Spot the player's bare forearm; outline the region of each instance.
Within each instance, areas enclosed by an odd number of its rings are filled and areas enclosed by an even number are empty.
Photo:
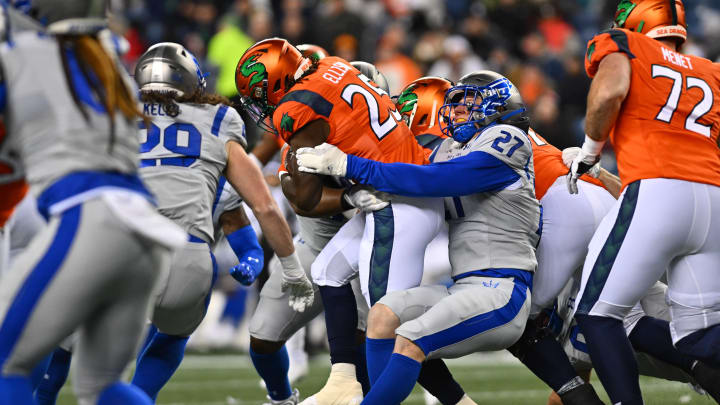
[[[295,151],[299,148],[304,147],[313,147],[322,144],[327,138],[330,129],[328,123],[319,119],[310,123],[294,133],[289,141],[291,148],[286,157],[286,167],[294,185],[294,191],[292,197],[288,197],[293,205],[303,211],[311,213],[322,199],[323,189],[321,178],[317,175],[305,173],[299,171],[295,155]]]
[[[228,162],[225,172],[227,179],[243,199],[250,207],[258,221],[269,244],[280,257],[290,256],[294,251],[291,232],[289,227],[271,194],[259,169],[250,159],[240,145],[235,142],[228,142],[226,146],[228,157]]]
[[[602,168],[601,168],[597,178],[602,182],[605,188],[615,199],[619,198],[621,192],[621,188],[622,184],[620,178]]]
[[[628,57],[622,53],[612,53],[604,58],[600,63],[597,73],[592,82],[587,101],[588,101],[586,116],[585,131],[588,137],[599,142],[605,141],[608,137],[609,133],[615,122],[622,104],[629,90],[631,74],[631,67]]]
[[[220,224],[225,235],[229,235],[237,230],[251,224],[250,221],[245,212],[243,207],[240,206],[232,210],[223,212],[220,216],[219,219]]]
[[[281,180],[281,184],[283,191],[294,211],[299,215],[307,217],[325,217],[334,215],[340,213],[345,210],[342,204],[342,195],[344,190],[335,188],[322,187],[321,198],[311,211],[307,211],[303,210],[294,203],[295,199],[295,186],[289,174],[285,174]]]

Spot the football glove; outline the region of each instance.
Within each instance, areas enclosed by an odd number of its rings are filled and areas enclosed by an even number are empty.
[[[570,170],[566,177],[568,190],[571,194],[577,194],[578,190],[577,185],[577,179],[582,175],[588,172],[595,164],[599,162],[600,156],[604,142],[598,142],[590,138],[586,135],[582,148],[572,161],[570,166]]]
[[[248,286],[252,284],[262,270],[262,265],[259,259],[254,257],[247,257],[243,259],[236,265],[231,268],[229,273],[233,278],[242,284]]]
[[[563,163],[569,168],[571,167],[572,163],[575,158],[580,152],[582,148],[576,147],[570,147],[562,150],[562,155]],[[587,173],[590,176],[594,178],[598,178],[601,168],[600,162],[598,162],[589,169]]]
[[[330,144],[324,143],[313,148],[299,148],[296,153],[296,157],[299,169],[301,171],[309,173],[344,177],[347,169],[347,155],[338,148]]]
[[[389,194],[375,190],[375,189],[367,185],[356,184],[345,190],[343,194],[343,198],[347,203],[363,212],[370,212],[379,210],[385,208],[389,203]]]
[[[304,310],[312,305],[314,298],[314,291],[313,286],[301,265],[296,252],[286,257],[279,257],[283,270],[281,285],[281,292],[289,291],[289,304],[296,312],[304,312]]]

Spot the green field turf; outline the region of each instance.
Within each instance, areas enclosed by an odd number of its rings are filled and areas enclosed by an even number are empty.
[[[157,404],[168,405],[258,405],[264,403],[265,393],[258,385],[258,379],[248,357],[244,355],[188,355],[174,377],[159,395]],[[456,378],[476,402],[483,405],[545,405],[549,391],[543,384],[519,363],[505,355],[492,355],[488,356],[476,355],[447,362]],[[708,397],[700,396],[684,384],[649,378],[642,378],[642,387],[646,405],[688,404],[697,405],[715,403]],[[317,356],[312,360],[310,374],[296,385],[303,396],[312,394],[324,385],[329,369],[327,356]],[[75,404],[74,397],[68,383],[63,389],[58,403],[62,405]],[[417,387],[405,404],[424,404],[422,393]],[[601,389],[597,379],[592,379],[595,387]],[[607,396],[602,392],[603,399],[608,403]]]

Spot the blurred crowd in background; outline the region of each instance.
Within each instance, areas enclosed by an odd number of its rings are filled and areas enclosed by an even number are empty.
[[[374,63],[388,79],[392,94],[396,94],[410,81],[425,75],[442,76],[454,81],[466,73],[480,69],[492,69],[505,75],[517,85],[532,114],[534,129],[560,148],[579,144],[583,136],[582,123],[590,81],[584,72],[583,61],[586,43],[594,35],[610,27],[618,0],[179,0],[129,0],[125,16],[117,21],[118,31],[124,34],[131,46],[125,60],[131,72],[137,58],[154,42],[171,41],[183,44],[197,56],[206,72],[212,90],[227,96],[235,95],[234,72],[237,61],[246,49],[259,40],[275,36],[283,37],[294,44],[310,43],[320,45],[332,54],[348,60],[362,60]],[[682,51],[716,60],[720,57],[720,0],[685,0],[690,40]]]
[[[230,97],[236,95],[234,75],[237,62],[247,48],[263,38],[279,36],[296,45],[307,43],[320,45],[330,53],[350,61],[361,60],[374,63],[387,78],[393,95],[413,80],[428,75],[445,77],[453,81],[474,70],[491,69],[504,74],[517,86],[531,113],[533,128],[558,148],[580,145],[584,136],[583,121],[590,82],[583,69],[586,41],[610,26],[619,0],[125,0],[125,14],[113,19],[114,30],[125,37],[131,46],[123,60],[131,73],[139,56],[152,44],[165,41],[179,42],[196,55],[208,77],[209,90]],[[252,310],[256,289],[241,288],[226,276],[218,285],[223,297],[214,298],[206,322],[215,318],[215,326],[200,330],[195,335],[225,342],[240,333],[247,340],[246,328],[238,327],[247,309]],[[685,0],[689,38],[682,52],[720,60],[720,0]],[[276,186],[275,166],[269,165],[265,170],[269,184]],[[606,152],[602,164],[611,171],[615,169],[612,154]],[[257,133],[250,128],[247,139],[252,147]],[[276,200],[282,205],[285,199],[275,187]],[[286,202],[283,207],[292,222],[292,212]]]

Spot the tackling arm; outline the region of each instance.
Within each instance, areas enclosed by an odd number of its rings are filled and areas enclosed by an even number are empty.
[[[447,197],[467,195],[475,193],[501,190],[518,180],[520,176],[504,162],[485,152],[476,151],[449,161],[434,163],[427,165],[418,165],[399,163],[383,163],[347,154],[347,171],[346,176],[364,184],[369,184],[381,191],[396,194],[415,197]]]

